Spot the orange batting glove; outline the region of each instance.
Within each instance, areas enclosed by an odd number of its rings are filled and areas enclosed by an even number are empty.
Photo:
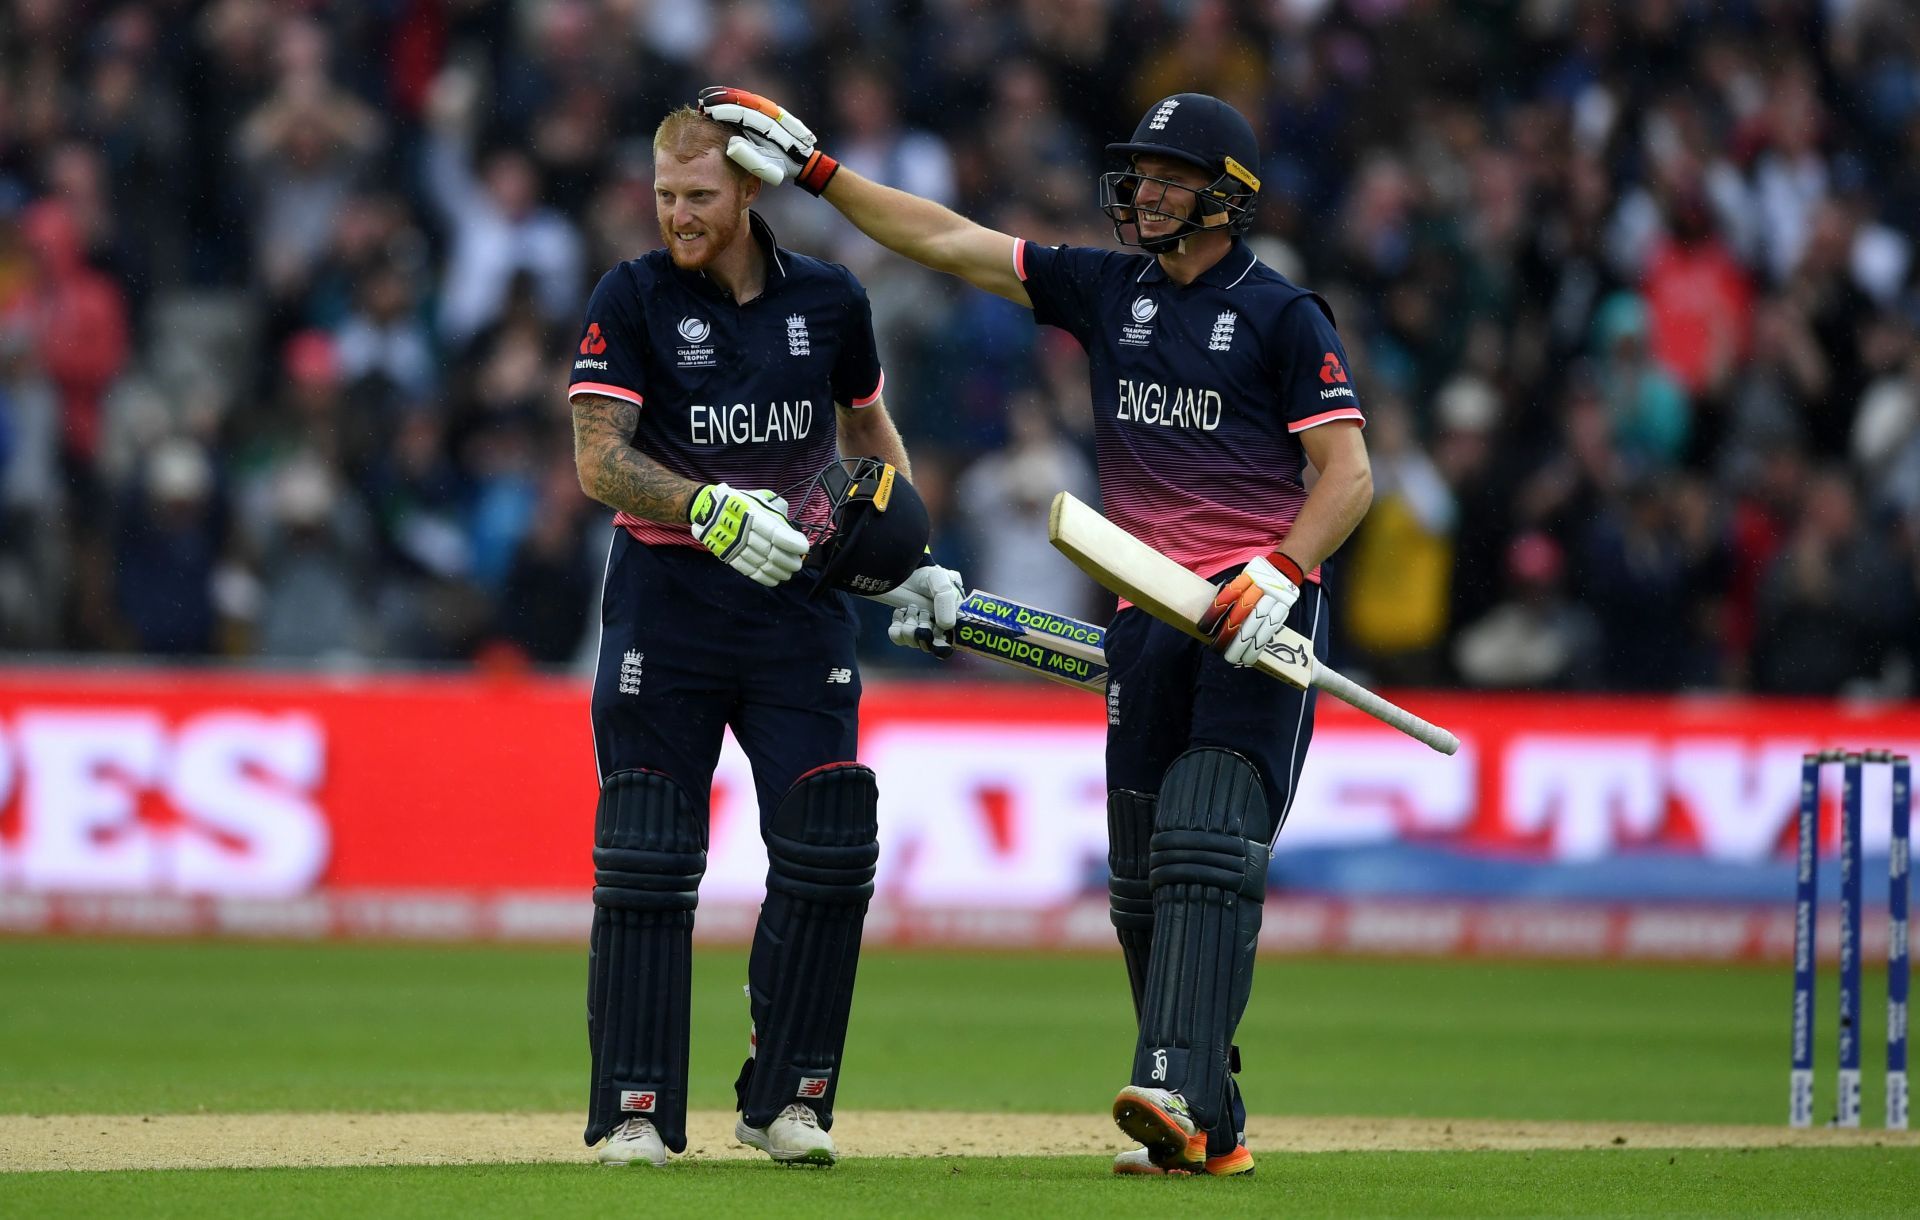
[[[816,137],[804,123],[772,100],[751,92],[731,87],[711,86],[700,93],[697,107],[705,116],[740,130],[741,134],[729,138],[727,157],[773,186],[789,180],[815,196],[822,194],[839,166],[836,160],[816,148]]]
[[[1221,586],[1200,626],[1213,633],[1213,645],[1234,666],[1252,666],[1259,652],[1277,637],[1300,593],[1305,577],[1299,563],[1278,550],[1250,561],[1238,575]]]

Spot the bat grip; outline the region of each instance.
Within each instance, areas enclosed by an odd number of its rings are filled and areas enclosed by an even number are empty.
[[[921,610],[931,613],[933,608],[931,600],[900,585],[893,589],[877,594],[862,594],[868,599],[890,607]]]
[[[1314,667],[1313,683],[1318,688],[1378,720],[1393,727],[1439,752],[1450,756],[1456,753],[1460,742],[1454,734],[1421,718],[1347,678],[1336,670],[1316,661]]]

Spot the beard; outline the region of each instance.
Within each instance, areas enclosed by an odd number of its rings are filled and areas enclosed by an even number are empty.
[[[732,245],[738,236],[743,223],[740,212],[728,209],[697,225],[705,237],[690,248],[676,237],[670,217],[659,222],[661,238],[674,264],[682,270],[695,271],[704,269]]]

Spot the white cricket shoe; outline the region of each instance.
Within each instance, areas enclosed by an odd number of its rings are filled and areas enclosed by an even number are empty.
[[[603,1164],[616,1166],[645,1164],[663,1168],[668,1162],[668,1153],[659,1134],[650,1120],[636,1117],[626,1120],[613,1130],[597,1151],[598,1160]]]
[[[814,1111],[803,1103],[793,1103],[784,1108],[764,1130],[749,1126],[743,1117],[736,1123],[735,1138],[740,1143],[767,1153],[774,1161],[784,1164],[802,1164],[830,1167],[837,1162],[837,1152],[831,1135],[820,1127]]]
[[[1165,1171],[1177,1173],[1191,1173],[1205,1169],[1206,1159],[1206,1134],[1197,1129],[1185,1100],[1178,1092],[1130,1085],[1118,1093],[1113,1106],[1113,1117],[1121,1131],[1144,1146],[1151,1164]]]
[[[1137,1147],[1115,1155],[1112,1166],[1112,1172],[1116,1175],[1124,1176],[1139,1175],[1164,1175],[1166,1171],[1153,1164],[1149,1150],[1144,1147]]]

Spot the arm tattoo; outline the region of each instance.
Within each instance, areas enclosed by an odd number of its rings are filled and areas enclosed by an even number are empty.
[[[643,519],[677,523],[686,521],[688,504],[702,484],[673,473],[634,449],[630,443],[638,423],[640,408],[620,400],[600,395],[580,395],[572,400],[576,463],[583,491],[602,503]]]

